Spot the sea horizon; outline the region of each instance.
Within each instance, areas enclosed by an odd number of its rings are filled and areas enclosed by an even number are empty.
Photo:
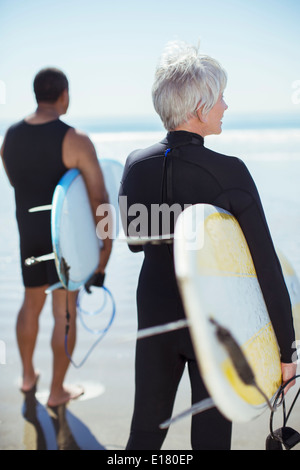
[[[159,131],[166,132],[158,116],[154,113],[150,115],[123,115],[115,116],[111,115],[105,116],[76,116],[67,114],[61,117],[61,120],[87,133],[101,133],[124,132],[152,132]],[[223,130],[268,129],[300,129],[300,113],[293,112],[287,113],[267,112],[269,113],[231,113],[225,114],[223,121]],[[7,128],[14,123],[23,119],[23,115],[7,118],[0,118],[0,136],[4,135]]]

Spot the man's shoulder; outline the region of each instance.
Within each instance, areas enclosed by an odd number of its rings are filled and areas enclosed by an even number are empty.
[[[77,167],[81,167],[91,160],[95,160],[96,156],[95,148],[89,136],[84,132],[78,129],[70,127],[68,130],[64,138],[63,145],[63,161],[66,167],[70,168]]]
[[[67,134],[68,139],[73,140],[78,140],[76,141],[83,140],[84,140],[89,137],[88,136],[85,132],[81,131],[81,130],[74,127],[69,127]]]
[[[84,132],[80,130],[70,126],[66,133],[64,141],[64,144],[71,146],[75,149],[78,149],[86,147],[91,145],[93,143],[92,142],[89,136]]]

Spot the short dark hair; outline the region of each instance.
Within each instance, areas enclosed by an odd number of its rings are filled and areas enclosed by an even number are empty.
[[[59,97],[64,90],[68,89],[68,81],[66,75],[60,70],[56,68],[45,68],[39,71],[35,77],[33,85],[34,91],[36,98],[37,102],[48,102],[52,103],[56,102]]]

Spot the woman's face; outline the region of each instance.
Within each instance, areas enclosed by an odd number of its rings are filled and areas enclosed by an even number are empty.
[[[228,108],[227,104],[224,100],[223,94],[220,94],[219,98],[214,107],[210,110],[208,114],[202,117],[202,121],[204,125],[205,135],[220,134],[222,131],[222,120],[224,113]]]

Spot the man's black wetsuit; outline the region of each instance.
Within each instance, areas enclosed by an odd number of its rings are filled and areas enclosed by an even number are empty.
[[[25,266],[25,259],[32,256],[39,256],[52,253],[52,247],[50,221],[50,211],[28,213],[29,208],[51,204],[55,187],[61,177],[67,170],[62,161],[62,144],[64,137],[70,127],[58,119],[44,124],[30,124],[23,120],[8,129],[5,139],[3,159],[11,182],[15,190],[16,214],[20,236],[21,263],[24,287],[35,287],[58,282],[54,261],[48,261],[32,266]]]
[[[209,203],[229,211],[236,217],[246,237],[253,259],[263,294],[279,344],[282,362],[291,362],[292,344],[295,339],[290,301],[279,262],[275,252],[258,193],[252,178],[243,162],[237,158],[216,153],[204,147],[204,141],[201,136],[184,131],[169,132],[165,140],[147,149],[134,151],[127,159],[120,191],[120,196],[127,196],[128,208],[136,203],[145,204],[150,215],[151,204],[173,203],[186,204]],[[170,417],[178,384],[187,362],[192,388],[192,402],[196,403],[208,396],[199,374],[188,330],[184,329],[139,340],[136,347],[136,388],[134,412],[127,449],[160,449],[167,432],[159,429],[159,424]],[[139,279],[137,297],[139,329],[171,322],[185,317],[177,285],[174,269],[172,246],[168,245],[148,245],[132,247],[132,251],[144,250],[144,260]],[[230,449],[231,425],[215,408],[192,418],[192,449]],[[123,215],[123,222],[125,231],[135,218]],[[149,228],[152,223],[149,216]]]

